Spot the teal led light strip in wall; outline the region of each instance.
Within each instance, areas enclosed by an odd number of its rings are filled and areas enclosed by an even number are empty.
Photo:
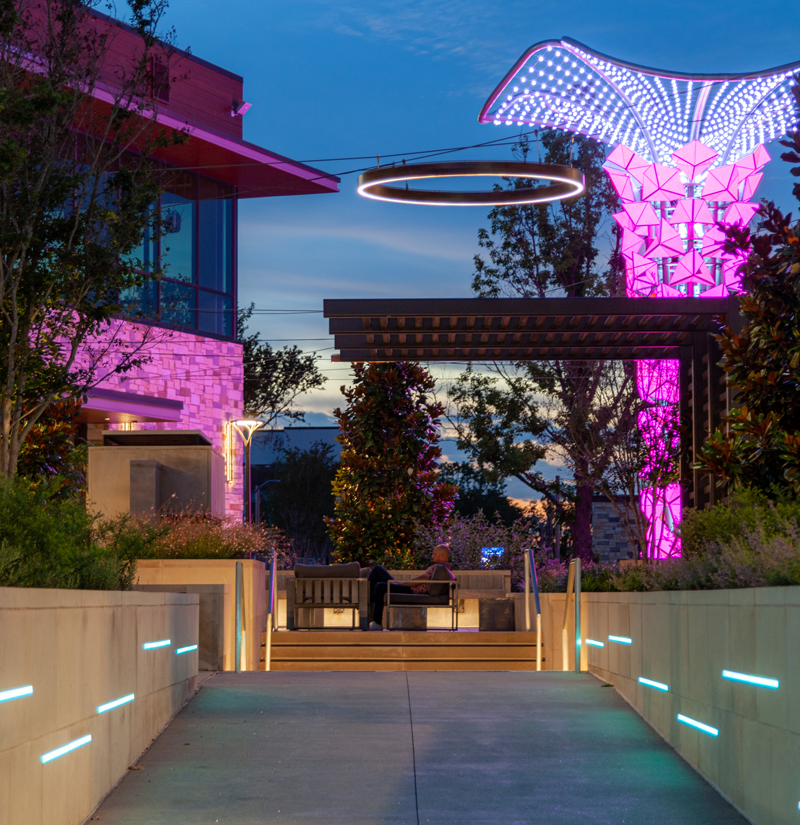
[[[608,635],[608,640],[619,644],[632,645],[632,640],[631,638],[612,635]]]
[[[605,646],[603,642],[598,641],[591,639],[586,639],[585,642],[588,645],[595,647],[603,648]]]
[[[720,730],[693,719],[682,714],[677,714],[677,719],[684,724],[695,728],[714,737],[718,736]]]
[[[147,650],[170,646],[172,641],[170,639],[166,639],[162,640],[150,642],[145,642],[142,649]]]
[[[121,706],[134,700],[134,694],[130,694],[128,695],[99,706],[97,708],[97,713],[101,714]]]
[[[3,691],[0,691],[0,702],[3,702],[32,695],[33,691],[32,685],[30,685]]]
[[[768,688],[773,689],[779,688],[780,682],[774,679],[759,676],[740,673],[727,670],[722,670],[722,677],[726,679]]]
[[[643,685],[657,689],[665,692],[669,691],[669,686],[663,683],[662,683],[642,677],[638,677],[638,682]]]
[[[91,735],[86,735],[67,744],[57,749],[41,755],[40,759],[43,764],[45,764],[89,743],[93,740]]]
[[[175,651],[178,655],[197,650],[198,646],[197,644],[180,648]]]

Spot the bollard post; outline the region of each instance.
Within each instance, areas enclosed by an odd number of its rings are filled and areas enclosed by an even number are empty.
[[[530,564],[528,552],[525,552],[524,557],[524,583],[525,605],[525,628],[528,633],[531,629],[530,612]]]
[[[537,648],[537,663],[536,670],[541,672],[542,630],[542,622],[537,573],[536,574],[535,560],[532,549],[530,547],[527,552],[529,565],[531,573],[531,580],[535,600],[536,618]]]
[[[575,566],[575,576],[574,580],[575,598],[575,665],[574,669],[576,673],[581,673],[581,650],[582,646],[581,629],[581,562],[580,558],[576,558],[574,562]]]

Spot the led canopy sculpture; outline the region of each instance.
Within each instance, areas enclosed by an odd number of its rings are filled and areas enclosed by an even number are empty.
[[[763,145],[798,126],[790,88],[800,68],[800,63],[745,75],[696,75],[659,71],[614,60],[567,38],[539,43],[525,52],[483,107],[478,121],[485,123],[542,126],[580,133],[613,147],[604,166],[623,206],[615,218],[621,229],[621,248],[626,264],[626,284],[628,297],[722,298],[741,288],[740,270],[742,258],[724,253],[724,226],[749,223],[759,206],[751,202],[769,157]],[[678,448],[679,375],[677,361],[637,361],[637,390],[649,406],[639,415],[639,428],[650,455],[641,473],[652,480],[666,474]],[[649,554],[656,557],[679,556],[680,485],[654,481],[640,496],[640,506],[647,519]]]
[[[357,191],[360,195],[377,200],[425,205],[450,206],[497,206],[546,203],[580,195],[584,190],[584,175],[577,170],[563,165],[500,161],[464,161],[425,163],[370,169],[359,176]],[[555,181],[549,186],[528,188],[480,191],[452,191],[408,189],[408,181],[469,177],[505,177],[503,176],[536,180]],[[405,188],[388,185],[405,181]]]

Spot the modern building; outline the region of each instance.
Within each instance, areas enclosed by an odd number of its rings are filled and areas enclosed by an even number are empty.
[[[222,459],[213,463],[224,471],[224,514],[235,515],[242,512],[242,448],[229,422],[242,416],[243,382],[242,348],[236,341],[237,282],[237,233],[239,205],[243,199],[338,192],[338,178],[243,140],[243,116],[247,110],[242,77],[186,52],[176,52],[165,45],[163,63],[153,57],[152,73],[169,81],[153,87],[154,117],[164,127],[186,131],[185,142],[158,150],[155,157],[171,171],[158,205],[171,230],[164,237],[146,237],[140,257],[168,266],[164,277],[130,298],[152,318],[146,324],[121,321],[115,333],[120,340],[140,341],[146,327],[149,336],[148,363],[123,375],[109,374],[89,396],[80,413],[83,432],[90,445],[102,445],[112,430],[149,431],[137,438],[157,447],[159,431],[199,431],[191,446],[207,446]],[[98,20],[116,29],[109,61],[130,59],[141,42],[136,32],[98,13]],[[90,500],[105,496],[111,483],[116,501],[124,500],[129,483],[125,472],[93,474],[90,455]],[[102,106],[104,92],[99,84],[94,96]],[[131,447],[138,439],[134,437],[125,442]]]

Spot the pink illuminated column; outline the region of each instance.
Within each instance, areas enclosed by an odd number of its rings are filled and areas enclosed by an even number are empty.
[[[621,247],[626,267],[626,288],[628,297],[662,298],[667,297],[724,297],[741,289],[740,258],[723,253],[724,233],[719,224],[748,224],[759,206],[751,202],[769,157],[763,146],[732,164],[714,167],[718,154],[698,141],[693,141],[672,153],[672,164],[650,163],[621,144],[608,157],[605,168],[622,202],[622,210],[614,216],[622,230]],[[681,516],[680,484],[659,481],[670,474],[678,453],[679,396],[678,361],[637,361],[637,389],[641,398],[649,405],[640,415],[639,428],[650,454],[641,473],[647,484],[639,504],[648,521],[648,556],[658,558],[680,556],[680,539],[677,534]]]

